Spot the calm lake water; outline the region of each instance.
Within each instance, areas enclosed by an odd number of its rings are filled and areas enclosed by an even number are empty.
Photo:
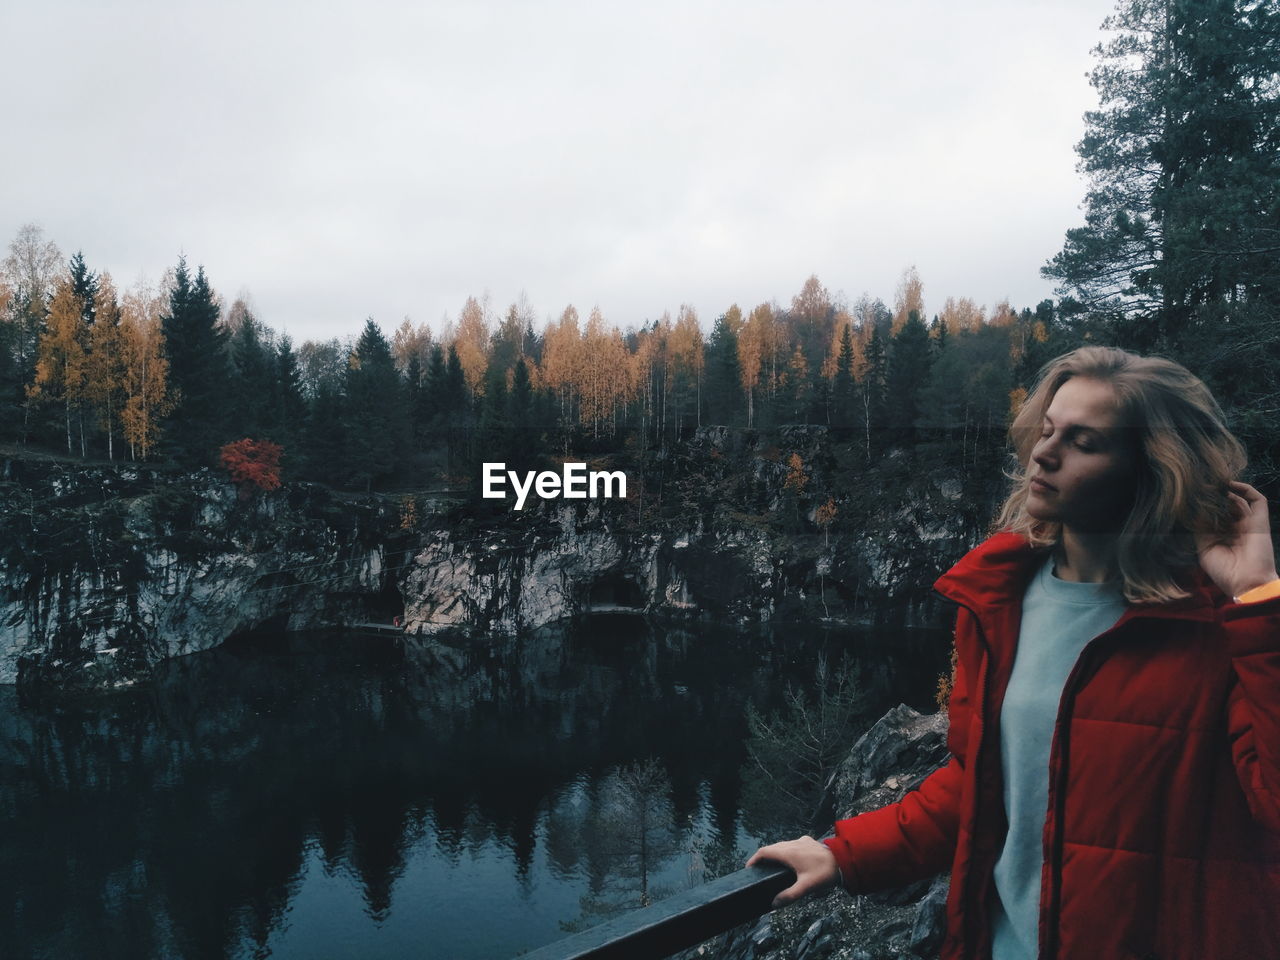
[[[565,925],[593,926],[614,909],[685,889],[722,859],[780,837],[758,837],[742,800],[746,704],[777,708],[786,683],[810,684],[819,652],[854,657],[869,716],[902,701],[927,710],[949,649],[946,631],[858,631],[789,626],[760,631],[707,627],[656,627],[630,617],[598,617],[513,640],[441,643],[356,636],[276,637],[172,661],[154,683],[121,696],[57,705],[21,703],[12,687],[0,687],[0,870],[8,892],[0,909],[0,953],[7,957],[56,958],[434,958],[500,960],[566,936]],[[643,863],[629,841],[639,803],[653,829]]]

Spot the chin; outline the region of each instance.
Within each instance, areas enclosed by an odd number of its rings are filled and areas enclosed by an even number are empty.
[[[1056,512],[1048,505],[1034,497],[1029,497],[1024,505],[1024,510],[1026,514],[1039,521],[1048,522],[1054,522],[1060,519]]]

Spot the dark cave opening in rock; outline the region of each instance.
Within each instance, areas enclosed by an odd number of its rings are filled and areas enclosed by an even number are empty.
[[[365,607],[369,622],[390,624],[397,618],[403,618],[405,610],[404,598],[393,580],[389,577],[385,577],[381,590],[376,594],[365,598]]]
[[[588,612],[598,612],[616,610],[642,611],[646,604],[646,598],[639,584],[632,578],[623,574],[609,574],[593,582],[589,588],[584,606]]]
[[[251,648],[257,650],[268,648],[272,641],[281,640],[285,635],[289,617],[289,612],[280,612],[234,633],[226,638],[221,645],[230,650],[241,650]]]

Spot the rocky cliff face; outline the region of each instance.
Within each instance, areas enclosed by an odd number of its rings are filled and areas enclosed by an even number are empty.
[[[916,626],[935,622],[939,609],[931,594],[931,583],[976,541],[991,507],[988,498],[966,496],[959,479],[944,472],[915,472],[900,452],[860,482],[865,495],[840,494],[832,479],[845,469],[824,427],[785,427],[777,438],[711,426],[698,431],[688,445],[649,465],[640,478],[642,492],[625,501],[551,501],[470,532],[438,527],[415,547],[402,582],[408,629],[425,633],[465,626],[506,631],[532,627],[587,611],[623,607],[658,615],[746,622],[771,620],[877,622]],[[818,509],[829,499],[837,519],[822,529]],[[799,483],[788,453],[800,458]]]
[[[934,579],[977,540],[976,510],[952,476],[916,474],[890,457],[879,475],[858,480],[878,496],[832,493],[838,519],[823,529],[816,512],[841,464],[822,428],[792,428],[777,439],[706,427],[684,447],[644,466],[625,501],[534,501],[522,511],[481,514],[473,506],[417,503],[417,519],[405,526],[400,496],[347,497],[305,482],[242,498],[232,483],[209,470],[182,475],[131,466],[81,468],[9,459],[0,471],[0,682],[105,687],[132,683],[161,660],[210,648],[239,633],[339,627],[401,616],[415,635],[460,629],[512,632],[593,610],[622,608],[656,615],[743,622],[776,619],[925,624],[939,616],[929,590]],[[788,452],[804,461],[804,483],[797,488]]]
[[[389,510],[374,503],[341,503],[321,488],[304,484],[242,500],[234,485],[208,471],[183,475],[130,467],[69,470],[55,464],[7,460],[0,475],[0,681],[95,687],[129,685],[158,661],[215,646],[233,635],[264,627],[293,630],[359,621],[375,610],[387,580]]]

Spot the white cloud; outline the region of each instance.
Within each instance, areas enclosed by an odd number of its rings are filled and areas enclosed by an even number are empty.
[[[389,331],[406,314],[433,322],[487,288],[500,306],[525,289],[541,315],[598,304],[622,326],[692,302],[707,323],[732,302],[787,301],[813,271],[831,288],[890,297],[903,266],[917,264],[932,306],[951,294],[1031,305],[1051,291],[1037,271],[1079,219],[1080,183],[1072,150],[1093,97],[1083,76],[1109,3],[791,3],[397,3],[306,5],[53,2],[5,11],[9,47],[0,68],[11,147],[0,160],[0,232],[36,219],[61,246],[122,278],[161,273],[184,250],[224,293],[249,288],[265,321],[300,338],[353,334],[370,313]]]

